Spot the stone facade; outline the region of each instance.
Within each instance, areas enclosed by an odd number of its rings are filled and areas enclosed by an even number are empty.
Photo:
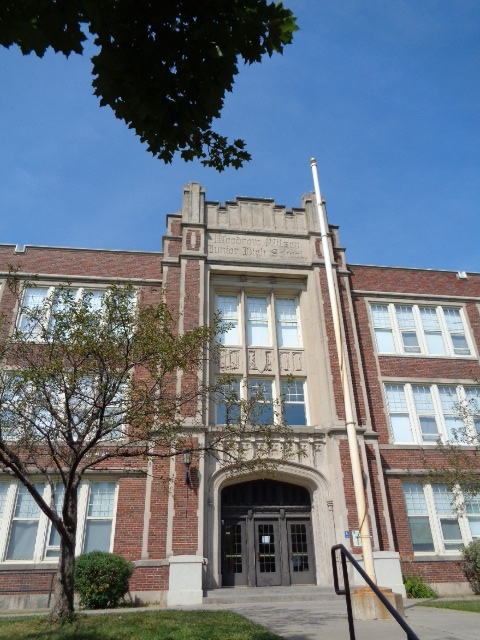
[[[300,208],[289,210],[269,199],[239,198],[224,205],[206,201],[204,189],[195,182],[185,186],[181,211],[168,217],[162,253],[149,253],[0,245],[1,272],[13,263],[22,275],[36,274],[43,283],[73,282],[85,287],[130,279],[140,289],[153,284],[163,289],[183,331],[212,321],[221,304],[230,305],[237,337],[226,341],[219,360],[205,374],[212,380],[223,373],[267,384],[276,397],[295,384],[289,407],[300,424],[292,425],[299,455],[277,464],[273,471],[232,476],[215,458],[193,460],[190,487],[184,486],[182,461],[161,461],[152,475],[114,476],[117,489],[111,548],[137,564],[130,589],[142,600],[185,604],[201,602],[202,590],[237,585],[256,587],[269,584],[331,584],[330,547],[341,542],[358,554],[358,524],[346,435],[340,377],[315,204],[311,196],[304,197]],[[480,342],[480,274],[469,274],[465,279],[452,272],[346,264],[336,227],[331,225],[329,239],[342,315],[343,344],[348,358],[348,381],[354,397],[359,448],[362,461],[375,562],[382,585],[404,594],[398,554],[411,557],[410,565],[421,572],[443,593],[468,590],[459,566],[459,546],[451,537],[455,519],[439,510],[437,490],[413,483],[408,471],[421,468],[421,450],[437,456],[431,429],[448,430],[448,412],[442,411],[445,389],[461,389],[458,394],[473,393],[480,377],[478,349]],[[1,585],[18,580],[18,570],[55,570],[53,562],[12,562],[0,557]],[[463,517],[460,532],[464,543],[474,537],[479,527],[474,504],[471,518]],[[196,437],[206,439],[218,416],[214,402],[205,408],[204,429]],[[12,299],[3,279],[0,304],[2,312],[15,316]],[[433,410],[421,412],[416,404],[420,392],[432,399]],[[389,394],[405,399],[406,407],[395,413]],[[405,494],[416,490],[418,513],[413,512]],[[4,517],[0,525],[0,537],[8,538],[9,521]],[[444,353],[433,353],[435,341],[444,343]],[[170,485],[160,478],[174,478]]]

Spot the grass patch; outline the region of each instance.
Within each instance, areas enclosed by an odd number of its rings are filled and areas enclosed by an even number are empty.
[[[449,609],[473,612],[480,613],[480,598],[477,600],[469,600],[449,601],[445,600],[420,603],[420,606],[429,607]]]
[[[14,618],[0,618],[0,640],[219,640],[279,640],[279,636],[252,622],[232,612],[190,611],[169,610],[165,611],[114,613],[91,615],[80,614],[72,624],[54,624],[46,617]]]

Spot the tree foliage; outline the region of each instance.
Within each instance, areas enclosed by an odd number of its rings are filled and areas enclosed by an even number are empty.
[[[92,305],[92,294],[87,292],[79,299],[68,285],[57,287],[53,296],[37,306],[25,304],[22,283],[13,275],[8,284],[22,312],[21,321],[13,332],[9,330],[12,319],[4,317],[0,332],[0,353],[4,366],[0,379],[0,471],[14,477],[26,487],[43,513],[49,518],[60,537],[60,554],[53,608],[53,617],[68,617],[73,610],[73,579],[77,521],[77,489],[86,472],[93,470],[103,474],[110,468],[121,474],[131,468],[146,472],[148,460],[180,455],[187,449],[197,456],[211,454],[234,470],[272,465],[271,458],[289,457],[293,433],[283,422],[281,403],[276,404],[274,420],[265,420],[261,392],[251,393],[244,401],[231,391],[228,380],[210,385],[203,379],[209,363],[217,354],[216,334],[219,330],[218,323],[181,333],[177,332],[178,322],[163,300],[154,305],[143,305],[131,284],[111,285],[106,291],[100,306]],[[224,424],[210,429],[200,445],[197,434],[205,431],[205,408],[213,401],[221,403],[227,417]],[[39,477],[49,488],[48,499],[39,488]],[[279,438],[283,440],[282,452],[275,451]],[[55,498],[60,490],[63,496],[62,504]],[[248,448],[256,440],[255,455]]]
[[[452,409],[455,413],[456,427],[452,429],[449,440],[439,439],[434,449],[424,450],[422,456],[424,469],[427,474],[427,480],[431,483],[444,483],[456,498],[454,508],[460,514],[464,513],[468,499],[480,493],[480,397],[471,397],[462,401],[452,400]]]
[[[226,93],[232,90],[235,75],[239,72],[239,60],[248,65],[260,61],[265,54],[281,53],[297,28],[292,12],[281,3],[259,0],[93,0],[3,0],[0,6],[0,44],[7,48],[16,43],[24,54],[34,53],[41,58],[49,46],[67,56],[73,53],[82,54],[87,32],[99,50],[92,58],[94,92],[100,99],[100,106],[110,106],[117,117],[132,128],[153,155],[168,163],[178,150],[184,160],[200,159],[203,164],[221,171],[228,166],[238,168],[251,157],[241,139],[230,140],[212,130],[213,120],[220,117]]]

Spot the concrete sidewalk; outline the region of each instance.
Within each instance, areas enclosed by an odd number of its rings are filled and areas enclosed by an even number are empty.
[[[193,607],[173,607],[177,609],[232,610],[276,633],[286,640],[349,640],[348,622],[344,597],[339,596],[337,600],[321,601],[233,603],[227,604],[200,605]],[[405,601],[406,621],[421,640],[478,640],[480,636],[480,614],[443,609],[421,607],[413,601]],[[355,621],[355,630],[356,640],[405,640],[406,634],[395,621]],[[147,607],[107,610],[86,611],[82,612],[92,615],[107,613],[115,614],[140,612],[167,608],[159,604]],[[10,617],[34,615],[45,615],[48,611],[10,612],[4,610],[0,612],[0,617]]]
[[[286,640],[349,640],[349,635],[345,599],[339,596],[337,601],[324,602],[272,603],[242,603],[231,605],[202,605],[206,609],[227,609],[232,610],[262,625],[281,636]],[[443,609],[421,607],[407,600],[405,604],[406,621],[421,640],[478,640],[480,636],[480,614]],[[395,621],[355,621],[356,640],[405,640],[406,634]]]

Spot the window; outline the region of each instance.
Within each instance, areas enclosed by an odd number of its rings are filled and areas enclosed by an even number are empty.
[[[262,379],[254,379],[248,381],[248,390],[249,398],[257,397],[258,402],[255,403],[255,407],[251,413],[252,422],[259,424],[268,425],[274,423],[273,393],[272,388],[272,380]]]
[[[230,295],[219,295],[217,299],[217,311],[222,321],[223,333],[219,333],[219,341],[221,344],[234,345],[239,345],[239,332],[238,309],[238,297]]]
[[[420,483],[403,483],[403,489],[410,533],[413,548],[414,552],[427,552],[434,551],[434,545],[431,530],[429,516],[425,497],[423,487]]]
[[[294,299],[284,298],[277,298],[275,302],[276,309],[277,329],[277,338],[279,347],[299,347],[299,337],[297,313],[297,306]]]
[[[60,541],[59,535],[48,519],[43,513],[25,487],[17,482],[0,481],[0,561],[30,562],[53,561],[59,557]],[[78,512],[77,553],[83,553],[94,549],[110,551],[112,547],[113,522],[115,513],[116,489],[117,483],[110,481],[86,481],[81,484],[78,490]],[[61,512],[63,501],[63,485],[57,485],[55,489],[55,504],[57,512]],[[51,490],[47,484],[37,483],[36,488],[43,496],[47,501]]]
[[[217,312],[225,329],[219,336],[220,343],[226,345],[240,345],[243,341],[241,337],[245,330],[246,342],[248,346],[268,347],[272,345],[272,322],[276,325],[278,347],[300,347],[300,336],[298,314],[298,303],[296,298],[292,297],[276,296],[273,310],[270,306],[270,296],[242,294],[239,295],[217,294]]]
[[[469,421],[474,430],[474,434],[477,438],[480,437],[480,387],[466,387],[465,392],[466,402],[465,406],[467,415],[470,415]]]
[[[280,424],[279,412],[275,411],[282,397],[286,423],[295,426],[306,426],[305,377],[305,366],[301,343],[301,329],[298,297],[280,291],[277,286],[266,294],[259,291],[238,290],[234,293],[218,292],[216,298],[216,310],[224,329],[218,340],[226,348],[222,350],[220,370],[235,372],[236,378],[220,388],[216,398],[215,417],[216,424],[234,423],[238,420],[243,402],[243,410],[247,411],[247,401],[258,392],[260,399],[251,417],[252,424]],[[287,383],[284,379],[287,375],[298,376]]]
[[[54,287],[27,287],[25,292],[17,326],[19,331],[27,335],[31,340],[42,340],[42,330],[47,329],[54,330],[54,313],[64,311],[66,299],[64,295],[59,296],[59,290]],[[105,290],[93,290],[82,288],[70,288],[67,293],[73,302],[82,300],[94,311],[101,311]]]
[[[403,491],[412,545],[414,553],[459,553],[462,547],[480,536],[480,495],[473,496],[464,498],[460,489],[454,493],[448,490],[445,484],[423,485],[417,482],[403,482]],[[457,509],[464,499],[466,508],[464,513],[462,509]]]
[[[97,435],[100,419],[101,423],[102,440],[109,441],[125,437],[127,433],[125,422],[126,416],[125,395],[127,391],[127,382],[118,381],[113,377],[104,381],[104,387],[92,378],[74,378],[67,382],[62,379],[45,386],[41,393],[13,373],[8,373],[1,379],[2,387],[0,391],[0,434],[7,440],[13,441],[21,437],[43,438],[48,434],[62,440],[72,428],[74,437],[85,436],[89,438]],[[69,385],[64,393],[63,384]]]
[[[247,344],[250,346],[269,346],[270,342],[267,309],[267,297],[259,297],[247,296],[246,302],[247,312]]]
[[[281,391],[284,403],[284,418],[286,423],[290,426],[304,426],[307,424],[306,417],[304,383],[298,380],[291,381],[281,381]]]
[[[38,312],[44,308],[49,290],[48,288],[27,288],[24,295],[23,305],[19,321],[18,327],[21,332],[29,335],[33,340],[41,338],[41,324],[36,316],[36,312]]]
[[[83,552],[86,553],[94,550],[109,551],[111,546],[111,538],[114,509],[115,489],[115,484],[111,482],[92,482],[90,485],[88,508],[87,512]]]
[[[407,384],[385,384],[385,390],[392,438],[395,443],[435,444],[441,439],[459,443],[470,444],[471,438],[477,436],[475,429],[480,421],[476,416],[468,416],[468,410],[464,421],[461,414],[465,413],[462,407],[469,407],[468,399],[475,394],[480,394],[480,387],[447,386],[441,385],[422,385],[406,383]]]
[[[386,304],[371,303],[370,307],[378,353],[387,354],[450,356],[470,356],[475,352],[466,331],[461,309],[437,306],[403,305],[390,303]]]
[[[6,560],[27,560],[34,557],[34,553],[40,516],[40,508],[24,485],[20,485],[17,492],[8,545],[6,556]],[[43,491],[43,486],[37,484],[36,488],[41,494]]]
[[[221,384],[217,395],[216,414],[216,424],[233,424],[237,422],[240,416],[241,407],[240,402],[240,380],[236,379]]]

